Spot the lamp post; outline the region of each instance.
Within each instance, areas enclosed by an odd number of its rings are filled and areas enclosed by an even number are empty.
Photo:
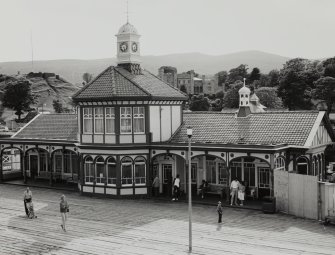
[[[192,132],[192,128],[190,127],[187,128],[188,144],[188,202],[189,220],[189,253],[193,252],[192,251],[192,203],[191,184],[191,144]]]

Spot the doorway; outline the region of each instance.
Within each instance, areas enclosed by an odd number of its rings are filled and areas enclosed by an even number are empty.
[[[270,168],[264,167],[259,167],[258,170],[258,174],[259,178],[258,183],[258,196],[261,198],[265,196],[269,196],[270,194]]]
[[[38,172],[38,156],[36,155],[30,155],[30,176],[32,180],[35,180],[35,178]]]
[[[172,196],[172,181],[173,183],[172,174],[172,164],[162,164],[162,173],[163,179],[162,177],[163,190],[163,194],[166,196]]]

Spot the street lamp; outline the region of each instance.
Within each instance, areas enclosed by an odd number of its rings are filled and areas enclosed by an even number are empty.
[[[188,199],[189,201],[188,205],[189,217],[189,253],[193,252],[192,251],[192,203],[191,184],[191,144],[192,132],[192,128],[190,127],[187,128],[188,144],[188,186]]]

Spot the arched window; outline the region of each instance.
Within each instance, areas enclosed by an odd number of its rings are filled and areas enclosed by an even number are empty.
[[[113,157],[109,157],[107,161],[107,184],[110,185],[116,185],[116,162],[114,158]]]
[[[101,185],[105,184],[106,176],[104,162],[103,156],[102,158],[101,156],[97,158],[95,162],[96,174],[96,184]]]
[[[121,174],[122,178],[121,179],[122,185],[132,185],[133,181],[132,164],[133,162],[131,158],[129,157],[123,157],[121,161]]]
[[[300,174],[307,175],[308,173],[308,161],[306,157],[299,157],[297,160],[297,173]]]
[[[135,160],[135,169],[134,178],[135,184],[145,184],[146,182],[146,161],[144,157],[137,157]]]
[[[284,158],[280,157],[277,157],[279,158],[276,158],[275,165],[275,170],[278,170],[285,171],[285,162]]]
[[[85,159],[84,164],[85,179],[85,183],[93,183],[94,179],[94,173],[93,160],[91,156],[87,156]]]

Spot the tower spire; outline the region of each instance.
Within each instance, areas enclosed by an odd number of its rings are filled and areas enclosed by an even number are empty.
[[[243,87],[245,87],[246,86],[245,81],[246,83],[246,78],[243,78]]]

